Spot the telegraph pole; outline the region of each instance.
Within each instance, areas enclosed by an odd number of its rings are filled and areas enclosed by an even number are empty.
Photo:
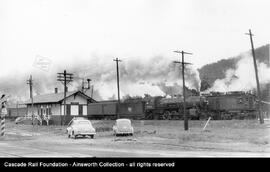
[[[186,97],[185,92],[185,77],[184,72],[185,64],[190,64],[192,63],[188,63],[184,62],[184,54],[188,54],[192,55],[192,53],[190,53],[182,51],[173,51],[176,53],[181,53],[182,55],[182,62],[176,61],[173,62],[176,63],[181,63],[182,65],[182,70],[183,86],[183,105],[184,121],[184,129],[187,130],[188,130],[188,119],[186,113],[186,106],[185,95]]]
[[[245,33],[250,36],[250,39],[252,51],[254,66],[256,79],[257,89],[257,96],[259,101],[258,105],[259,113],[260,124],[263,124],[264,122],[263,115],[262,117],[261,102],[261,96],[260,85],[258,75],[258,71],[256,61],[255,52],[253,42],[252,36],[255,36],[251,33],[251,29],[249,29],[249,33]]]
[[[84,83],[85,83],[83,78],[82,81],[82,92],[84,92]]]
[[[31,105],[32,121],[32,125],[34,125],[34,120],[33,105],[33,88],[32,90],[33,83],[32,76],[31,74],[29,80],[26,81],[28,81],[27,84],[29,84],[30,89],[30,93]]]
[[[66,121],[66,99],[67,85],[68,83],[73,81],[73,74],[71,73],[67,73],[65,69],[63,73],[56,73],[58,74],[57,79],[57,81],[60,81],[64,86],[64,100],[63,98],[64,102],[64,125]],[[63,125],[62,114],[61,116],[61,125]]]
[[[121,60],[117,58],[112,61],[116,61],[117,76],[117,82],[118,96],[118,103],[117,116],[117,120],[119,117],[119,111],[118,111],[120,104],[120,95],[119,80],[119,71],[118,62],[121,62]]]

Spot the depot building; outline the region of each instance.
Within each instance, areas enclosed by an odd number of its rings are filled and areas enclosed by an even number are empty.
[[[87,117],[87,105],[90,103],[94,103],[98,101],[96,101],[81,91],[74,91],[66,92],[66,98],[64,99],[64,92],[58,93],[57,89],[55,89],[55,92],[50,94],[37,95],[33,97],[33,108],[32,107],[32,103],[30,98],[26,103],[25,101],[25,103],[27,107],[27,115],[31,114],[33,109],[33,111],[33,113],[39,115],[43,120],[45,116],[46,116],[50,118],[50,124],[55,124],[57,125],[62,124],[66,124],[74,117],[80,116],[83,117]],[[65,99],[66,107],[66,114],[64,117],[64,101]]]

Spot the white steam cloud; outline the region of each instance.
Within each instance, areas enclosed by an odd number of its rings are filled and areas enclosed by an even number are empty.
[[[236,91],[248,91],[252,90],[256,88],[256,83],[254,67],[253,60],[252,56],[248,53],[244,53],[246,54],[242,54],[240,59],[237,63],[235,69],[230,69],[226,71],[226,77],[222,79],[218,79],[214,82],[213,87],[206,91],[217,91],[221,92]],[[264,85],[265,84],[270,83],[270,67],[268,66],[264,63],[260,63],[257,61],[258,74],[259,78],[260,85]]]
[[[97,100],[105,100],[113,98],[117,98],[116,69],[116,65],[110,55],[110,58],[105,57],[101,58],[96,56],[84,61],[80,60],[73,63],[69,67],[55,64],[51,66],[50,70],[45,72],[35,67],[32,71],[26,71],[23,73],[17,73],[13,76],[2,76],[0,82],[0,93],[10,94],[14,102],[18,101],[24,101],[29,99],[29,85],[26,84],[26,80],[29,79],[30,73],[33,77],[34,82],[33,89],[34,95],[41,94],[54,93],[54,88],[58,87],[59,92],[63,92],[63,85],[57,79],[57,73],[61,73],[65,70],[69,73],[74,73],[74,80],[68,86],[69,91],[82,89],[82,78],[89,78],[92,80],[89,84],[94,85],[93,98]],[[144,96],[145,93],[153,96],[162,95],[171,95],[182,94],[182,82],[181,65],[173,63],[173,59],[166,58],[162,56],[154,56],[156,57],[142,59],[140,58],[124,59],[119,63],[120,87],[120,94],[121,98],[127,95],[132,96]],[[198,71],[188,65],[185,69],[186,86],[191,89],[199,90],[200,86],[200,81]],[[87,94],[92,96],[92,90],[88,90]]]
[[[152,58],[144,60],[140,60],[137,58],[130,59],[126,59],[119,63],[120,87],[120,96],[122,97],[127,95],[134,96],[144,96],[144,94],[148,94],[153,96],[162,95],[174,95],[182,93],[180,87],[182,87],[182,83],[181,68],[179,64],[174,64],[171,59],[166,58],[161,56],[157,56]],[[93,79],[93,83],[98,91],[98,93],[103,99],[107,99],[113,96],[117,95],[116,76],[116,67],[115,62],[111,61],[107,61],[105,62],[100,60],[95,62],[92,62],[91,66],[91,70],[85,71],[84,75],[89,76]],[[199,90],[200,86],[200,81],[198,71],[191,67],[186,66],[185,71],[186,87],[194,89]],[[75,72],[80,75],[82,72]],[[165,89],[170,87],[174,87],[170,89]],[[171,85],[173,86],[166,86]]]

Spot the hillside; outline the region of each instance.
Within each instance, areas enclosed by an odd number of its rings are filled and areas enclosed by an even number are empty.
[[[241,59],[241,55],[240,55],[226,59],[223,59],[214,63],[208,64],[199,69],[199,73],[201,81],[201,91],[204,91],[212,87],[217,79],[223,79],[226,77],[226,73],[229,69],[234,70],[236,70],[237,64],[240,60]],[[260,47],[256,48],[255,51],[256,58],[259,63],[263,63],[266,64],[268,69],[269,69],[270,65],[270,60],[269,56],[270,52],[269,53],[270,46],[268,43],[267,45]],[[266,84],[261,84],[262,94],[264,100],[269,100],[270,98],[270,84],[269,82]],[[251,70],[254,70],[253,65]],[[237,78],[238,77],[233,75],[233,77]]]

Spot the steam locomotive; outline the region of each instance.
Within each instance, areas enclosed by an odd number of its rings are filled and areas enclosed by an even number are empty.
[[[147,100],[146,101],[145,115],[145,119],[182,119],[184,118],[183,113],[184,115],[184,101],[182,97],[168,98],[166,98],[158,96],[158,97],[151,98]],[[199,119],[201,115],[201,113],[205,112],[207,107],[207,101],[205,97],[201,96],[191,96],[186,99],[185,107],[186,113],[187,114],[189,114],[188,118],[195,119]]]

